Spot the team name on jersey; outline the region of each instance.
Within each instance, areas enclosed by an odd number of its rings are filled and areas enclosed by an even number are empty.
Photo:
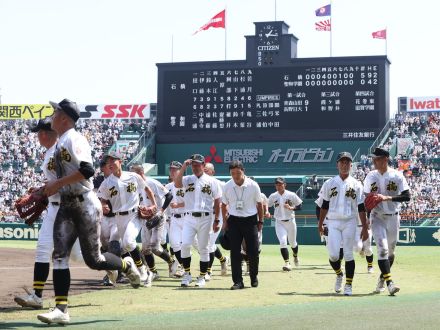
[[[176,196],[178,196],[183,198],[184,197],[184,193],[183,189],[178,189],[176,193]]]
[[[211,195],[212,192],[211,187],[211,186],[207,184],[203,186],[201,190],[202,193],[207,193],[205,194]]]
[[[71,157],[71,156],[67,150],[63,147],[62,147],[60,152],[61,158],[61,160],[68,162],[70,162],[72,158]]]
[[[130,182],[127,186],[127,192],[131,193],[136,192],[137,188],[135,184],[132,182]]]
[[[55,161],[54,157],[50,157],[48,162],[47,165],[47,169],[50,171],[55,171]]]
[[[338,187],[334,187],[330,189],[332,190],[331,191],[330,198],[335,197],[336,197],[338,193],[337,188]]]
[[[386,187],[387,191],[397,191],[398,187],[396,183],[392,181],[389,181],[389,182]]]
[[[371,183],[370,187],[370,191],[372,192],[376,192],[378,191],[378,187],[376,182],[372,182],[374,183]]]
[[[293,201],[290,200],[287,200],[284,202],[290,206],[293,206]]]
[[[357,196],[355,190],[353,188],[349,188],[345,193],[345,197],[351,197],[353,200],[356,199]]]
[[[114,186],[109,189],[110,193],[110,197],[113,197],[117,195],[118,193],[118,191],[117,191],[115,186]]]
[[[279,206],[279,202],[277,199],[274,203],[274,206],[275,208]]]
[[[193,192],[195,190],[194,183],[190,183],[189,182],[188,187],[185,192]]]

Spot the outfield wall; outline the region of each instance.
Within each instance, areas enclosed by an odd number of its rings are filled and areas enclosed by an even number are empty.
[[[398,245],[429,246],[440,246],[440,227],[423,227],[405,226],[400,228]],[[32,227],[22,224],[0,223],[0,240],[37,240],[39,231],[40,225],[35,225]],[[297,239],[299,244],[308,245],[317,245],[322,244],[316,227],[298,227]],[[266,226],[263,230],[263,244],[279,244],[276,236],[274,227]],[[140,242],[140,235],[137,240]]]

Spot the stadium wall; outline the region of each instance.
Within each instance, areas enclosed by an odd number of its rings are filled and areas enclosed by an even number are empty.
[[[240,160],[245,164],[247,175],[289,175],[336,174],[336,158],[338,153],[342,151],[349,151],[354,156],[359,149],[362,154],[366,154],[373,141],[369,140],[361,141],[310,141],[252,142],[230,143],[208,143],[156,144],[156,159],[159,169],[159,175],[168,175],[167,166],[173,160],[178,160],[182,162],[196,152],[205,156],[206,161],[214,163],[216,169],[216,175],[228,175],[227,164],[233,160]]]
[[[406,226],[400,228],[399,235],[398,245],[423,246],[440,246],[440,227],[416,227]],[[37,241],[40,225],[35,225],[32,227],[22,224],[0,223],[0,240],[26,240]],[[316,227],[298,227],[298,243],[304,245],[318,245],[323,244],[319,238]],[[279,244],[276,236],[274,227],[264,227],[263,232],[263,244]],[[138,242],[140,242],[140,235],[138,238]]]

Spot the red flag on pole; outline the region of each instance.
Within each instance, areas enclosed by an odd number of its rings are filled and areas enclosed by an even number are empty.
[[[203,30],[206,30],[212,27],[215,28],[225,28],[225,11],[227,10],[223,10],[210,19],[209,21],[198,30],[192,34],[194,35]]]
[[[372,33],[372,37],[378,39],[387,39],[387,33],[386,29],[378,31]]]
[[[326,20],[324,21],[316,22],[315,25],[315,29],[318,31],[331,31],[331,22],[330,20]]]

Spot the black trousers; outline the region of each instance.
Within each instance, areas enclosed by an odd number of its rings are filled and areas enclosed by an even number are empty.
[[[231,263],[232,279],[234,283],[238,283],[243,282],[241,263],[241,248],[243,239],[245,240],[247,255],[249,259],[249,272],[251,280],[256,278],[258,274],[259,257],[258,246],[258,221],[257,214],[249,217],[237,217],[230,215],[228,219],[228,232],[231,250],[230,249]]]

